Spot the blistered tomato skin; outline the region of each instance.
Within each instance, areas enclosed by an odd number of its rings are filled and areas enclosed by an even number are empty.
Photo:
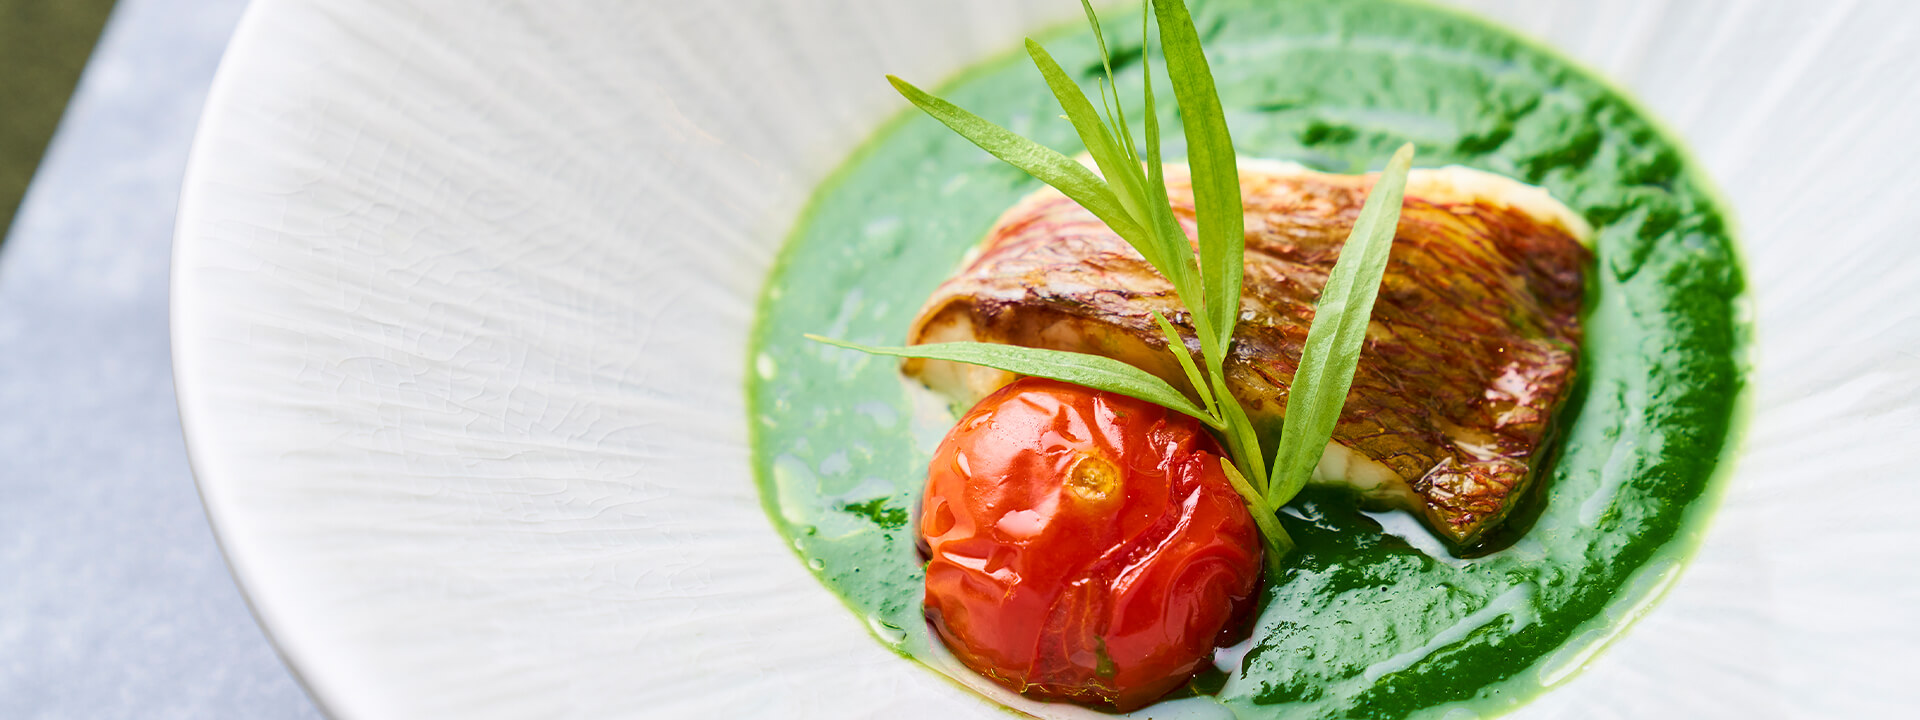
[[[1220,469],[1221,449],[1198,421],[1149,403],[1051,380],[1026,378],[1001,389],[968,412],[939,446],[931,464],[917,531],[929,560],[926,576],[926,614],[934,630],[963,663],[1000,684],[1034,698],[1067,700],[1126,711],[1146,705],[1182,684],[1210,657],[1223,632],[1246,619],[1263,565],[1254,521]]]

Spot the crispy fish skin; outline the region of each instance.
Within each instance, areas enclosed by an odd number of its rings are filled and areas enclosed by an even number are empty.
[[[1351,485],[1376,502],[1409,509],[1456,546],[1471,546],[1507,515],[1542,465],[1555,412],[1573,388],[1591,231],[1580,218],[1536,188],[1464,167],[1413,171],[1392,252],[1349,397],[1315,474],[1315,482]],[[1187,351],[1198,358],[1198,343],[1171,285],[1122,240],[1077,204],[1049,188],[1027,197],[1003,215],[959,272],[936,290],[910,330],[910,343],[973,340],[1094,353],[1128,362],[1186,389],[1189,385],[1149,314],[1158,310],[1183,331]],[[1241,312],[1226,368],[1228,382],[1271,448],[1317,300],[1375,178],[1317,173],[1287,163],[1242,163],[1241,177],[1247,245]],[[1014,378],[1008,372],[918,359],[903,370],[960,402],[971,403]],[[1184,167],[1168,166],[1169,191],[1177,216],[1191,237],[1194,227],[1192,193]]]

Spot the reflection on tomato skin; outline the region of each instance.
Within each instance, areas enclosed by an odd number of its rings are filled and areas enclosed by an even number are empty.
[[[1056,381],[1025,377],[983,400],[960,420],[934,453],[920,514],[919,539],[928,558],[925,609],[932,627],[962,663],[1009,688],[1038,699],[1060,699],[1130,711],[1182,685],[1210,656],[1222,634],[1242,622],[1251,607],[1263,562],[1257,527],[1220,468],[1221,448],[1198,421],[1150,403]]]

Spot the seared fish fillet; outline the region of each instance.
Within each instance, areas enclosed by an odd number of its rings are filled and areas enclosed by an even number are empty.
[[[1505,517],[1539,469],[1555,412],[1572,387],[1580,337],[1579,318],[1591,230],[1578,216],[1537,188],[1480,171],[1454,167],[1411,172],[1396,240],[1348,401],[1315,474],[1315,482],[1351,485],[1376,502],[1408,509],[1457,546],[1470,546]],[[1128,362],[1183,388],[1189,387],[1149,314],[1157,310],[1179,325],[1196,360],[1199,347],[1171,285],[1097,218],[1057,192],[1047,188],[1026,198],[1004,214],[958,272],[936,290],[910,330],[909,342],[984,341],[1100,354]],[[1322,289],[1375,177],[1330,175],[1283,163],[1247,162],[1241,168],[1247,246],[1241,315],[1226,369],[1230,388],[1242,401],[1269,448],[1276,442],[1292,377]],[[1013,379],[1010,373],[945,362],[915,360],[903,369],[936,390],[969,405]],[[1192,192],[1184,166],[1168,166],[1169,193],[1182,224],[1193,234]]]

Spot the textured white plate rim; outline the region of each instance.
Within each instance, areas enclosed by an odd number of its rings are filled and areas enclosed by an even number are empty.
[[[309,664],[301,662],[302,651],[274,629],[280,626],[274,609],[257,602],[252,586],[254,560],[246,549],[231,541],[227,526],[232,510],[210,486],[208,479],[223,474],[212,448],[219,445],[199,420],[202,412],[195,400],[205,396],[194,392],[194,380],[180,369],[193,366],[195,353],[207,350],[177,339],[190,336],[195,319],[179,311],[183,299],[195,290],[179,280],[180,271],[196,249],[193,243],[183,242],[211,211],[200,199],[203,189],[193,181],[213,159],[205,138],[223,133],[232,116],[216,112],[202,112],[187,159],[177,211],[169,293],[169,317],[174,390],[186,446],[187,459],[216,542],[244,602],[277,655],[307,695],[327,717],[340,717],[330,708],[329,695],[316,685]],[[244,9],[213,77],[204,108],[227,107],[234,99],[234,65],[245,60],[263,40],[257,26],[267,0],[253,0]]]

